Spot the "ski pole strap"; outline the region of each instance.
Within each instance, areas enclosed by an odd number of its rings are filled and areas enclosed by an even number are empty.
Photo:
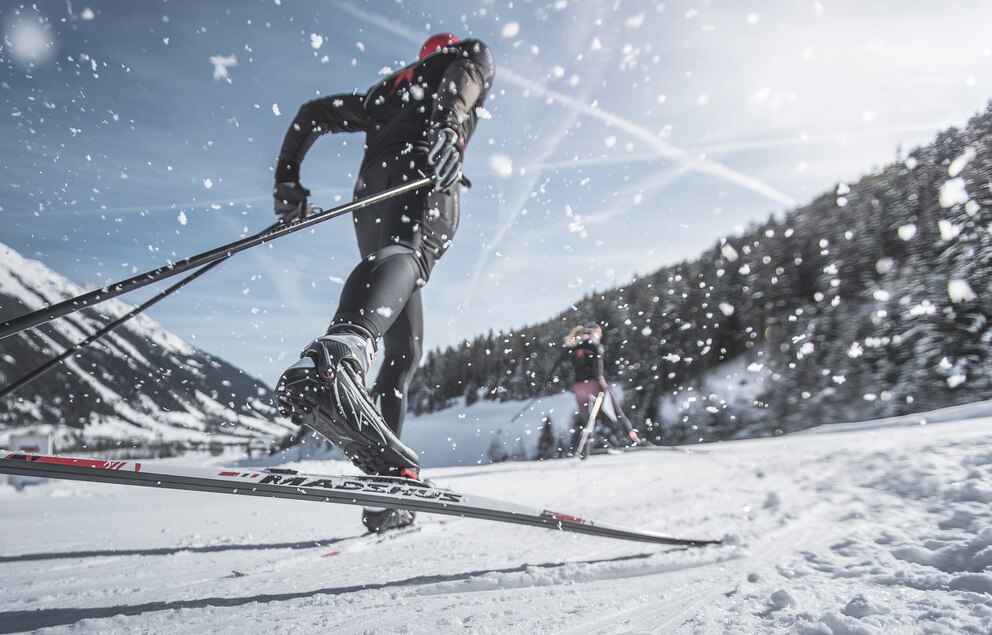
[[[433,179],[429,177],[419,179],[320,213],[288,225],[279,223],[253,235],[135,276],[130,278],[9,320],[0,324],[0,340],[39,325],[165,279],[230,256],[241,251],[266,243],[281,237],[410,191],[431,184]]]

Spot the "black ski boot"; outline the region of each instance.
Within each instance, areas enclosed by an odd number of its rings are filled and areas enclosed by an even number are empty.
[[[364,376],[371,366],[374,350],[371,340],[350,332],[328,334],[315,340],[304,349],[300,360],[286,370],[277,385],[276,400],[281,414],[297,424],[309,427],[336,445],[366,474],[415,477],[419,474],[419,457],[413,450],[401,442],[387,425],[364,385]]]
[[[411,511],[405,510],[382,508],[363,508],[362,522],[370,533],[383,533],[392,529],[397,529],[413,525],[416,517],[416,513]]]

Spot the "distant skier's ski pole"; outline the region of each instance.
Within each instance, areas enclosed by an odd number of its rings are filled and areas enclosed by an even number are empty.
[[[522,416],[537,400],[541,398],[542,395],[537,395],[526,403],[526,405],[516,414],[511,418],[509,422],[512,423]]]
[[[426,176],[419,179],[314,215],[289,225],[281,224],[242,239],[132,277],[127,279],[9,320],[0,325],[0,339],[13,335],[63,316],[165,279],[228,257],[239,252],[271,241],[281,237],[396,196],[431,184],[433,179]]]
[[[578,446],[579,458],[584,459],[589,456],[589,451],[587,451],[587,446],[591,445],[591,438],[594,431],[597,418],[605,396],[605,392],[600,392],[598,395],[592,408],[586,426],[585,426]]]

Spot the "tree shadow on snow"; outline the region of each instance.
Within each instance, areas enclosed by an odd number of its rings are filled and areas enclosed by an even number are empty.
[[[256,595],[240,597],[216,597],[174,601],[152,602],[141,604],[86,608],[46,609],[0,612],[0,633],[11,633],[72,624],[86,619],[102,619],[120,616],[134,616],[152,612],[174,610],[235,607],[256,603],[260,604],[289,601],[321,595],[342,595],[364,591],[370,591],[462,581],[491,574],[507,574],[524,572],[530,569],[554,569],[570,565],[588,565],[646,559],[659,552],[653,552],[592,560],[528,564],[500,569],[488,569],[445,575],[418,576],[389,582],[325,588],[298,592]]]

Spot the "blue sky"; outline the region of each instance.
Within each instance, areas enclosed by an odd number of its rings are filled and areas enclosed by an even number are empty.
[[[564,2],[326,2],[282,0],[129,2],[61,0],[0,8],[0,240],[84,285],[96,286],[235,239],[271,224],[272,165],[285,130],[300,103],[316,96],[367,88],[382,74],[413,60],[424,36],[442,29],[485,40],[495,50],[497,80],[464,166],[476,186],[463,197],[462,222],[453,247],[436,268],[425,294],[428,348],[447,345],[490,329],[506,329],[546,319],[585,294],[697,254],[716,240],[893,160],[896,150],[925,143],[942,127],[961,124],[992,97],[992,4],[981,2]],[[349,222],[340,220],[240,255],[150,312],[165,327],[211,352],[220,354],[271,383],[308,340],[324,331],[342,285],[358,256]],[[360,135],[335,135],[318,140],[301,173],[317,204],[326,207],[348,199],[363,143]],[[225,77],[215,78],[214,58],[233,58]]]

